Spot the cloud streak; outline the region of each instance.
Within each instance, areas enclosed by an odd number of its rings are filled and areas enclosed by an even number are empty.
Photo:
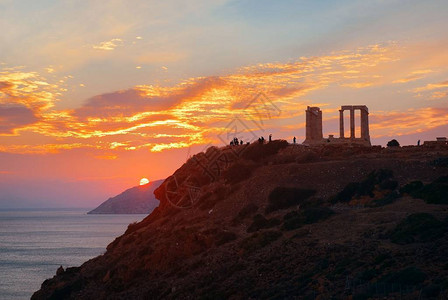
[[[119,38],[114,38],[110,40],[102,42],[96,45],[93,45],[92,48],[96,50],[111,51],[118,47],[123,45],[123,40]]]
[[[131,151],[144,148],[154,152],[211,143],[222,143],[217,135],[226,130],[230,121],[237,118],[243,121],[248,130],[259,131],[277,126],[288,130],[301,127],[298,117],[303,115],[304,108],[312,102],[328,108],[327,112],[336,112],[335,107],[344,103],[333,104],[321,101],[313,101],[309,98],[329,90],[340,94],[390,85],[416,83],[422,78],[435,72],[431,67],[407,68],[400,74],[392,76],[391,71],[399,66],[406,52],[395,43],[362,47],[352,51],[341,51],[322,56],[304,57],[288,63],[275,62],[247,66],[225,75],[189,78],[173,86],[151,85],[139,85],[132,88],[101,94],[87,99],[81,107],[63,110],[54,109],[61,87],[47,81],[37,73],[12,70],[3,73],[0,82],[0,92],[2,96],[2,122],[0,134],[22,136],[43,136],[44,144],[27,143],[23,137],[23,144],[15,144],[7,141],[0,145],[0,151],[19,153],[52,153],[69,149],[85,148],[105,151],[104,157],[114,157],[109,151]],[[381,113],[381,116],[372,115],[371,134],[381,136],[387,131],[401,134],[438,126],[446,120],[444,110],[426,108],[418,111],[419,117],[412,117],[413,111],[402,113]],[[444,88],[447,83],[426,84],[421,91]],[[254,101],[256,95],[262,95],[267,99]],[[422,115],[427,118],[425,122],[418,121]],[[435,97],[445,97],[443,91]]]

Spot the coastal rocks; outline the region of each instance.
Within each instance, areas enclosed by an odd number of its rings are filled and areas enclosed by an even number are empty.
[[[62,275],[64,273],[64,269],[61,265],[57,270],[56,272],[56,276]]]

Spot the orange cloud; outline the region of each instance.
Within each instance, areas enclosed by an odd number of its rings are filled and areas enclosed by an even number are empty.
[[[439,108],[425,107],[427,108],[414,109],[410,109],[406,111],[390,111],[392,112],[379,111],[371,113],[370,124],[370,129],[374,137],[408,135],[410,134],[424,132],[437,127],[447,125],[448,113],[448,108]]]
[[[436,91],[438,92],[434,92],[431,97],[434,99],[439,99],[443,98],[448,97],[448,91]]]
[[[57,98],[57,87],[47,82],[36,73],[8,72],[6,80],[1,80],[0,92],[8,97],[8,105],[15,104],[17,116],[9,118],[15,120],[10,127],[0,127],[3,132],[19,132],[23,137],[20,144],[5,141],[0,144],[0,151],[20,153],[50,153],[73,148],[92,148],[102,150],[106,153],[101,159],[114,157],[116,151],[130,151],[144,148],[154,152],[222,141],[218,136],[223,132],[228,132],[232,120],[240,120],[248,134],[272,126],[280,126],[285,129],[298,127],[296,117],[304,114],[304,108],[310,101],[303,98],[317,91],[336,87],[341,91],[386,85],[401,80],[391,75],[391,70],[397,68],[404,51],[394,44],[363,47],[352,51],[342,51],[323,56],[305,57],[291,63],[268,63],[244,67],[228,75],[191,78],[173,86],[144,85],[91,97],[79,108],[68,110],[54,110],[54,103]],[[438,126],[444,119],[428,109],[418,112],[420,117],[412,118],[413,110],[405,113],[391,112],[378,116],[372,115],[372,131],[379,134],[391,128],[398,133],[418,130],[419,126]],[[414,76],[424,76],[433,72],[431,68],[411,67],[403,71],[402,82],[417,80]],[[44,142],[40,144],[26,143],[30,135]],[[419,122],[422,114],[427,116],[431,122]],[[329,106],[327,112],[332,112],[333,107]],[[428,84],[428,90],[436,88]],[[444,97],[441,93],[433,97]],[[20,111],[19,104],[25,108]],[[319,105],[328,106],[327,102]],[[436,87],[442,87],[443,82]]]
[[[446,81],[433,84],[427,84],[426,86],[417,88],[413,90],[416,93],[432,90],[437,89],[444,88],[448,87],[448,80]]]
[[[0,72],[0,135],[18,135],[17,130],[25,128],[28,126],[36,123],[43,118],[44,114],[53,108],[59,94],[57,85],[48,82],[36,72],[24,72],[21,67],[17,68],[7,68]]]
[[[110,160],[114,160],[118,158],[118,156],[114,154],[106,153],[103,154],[94,156],[96,157],[94,158],[101,159]]]
[[[413,71],[413,72],[404,78],[401,78],[393,81],[393,83],[405,83],[413,81],[426,77],[424,76],[433,72],[433,70],[416,70],[418,71]]]

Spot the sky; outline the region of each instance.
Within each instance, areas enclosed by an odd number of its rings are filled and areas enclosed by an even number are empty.
[[[108,1],[57,0],[0,0],[0,208],[51,207],[94,207],[108,198],[138,184],[142,176],[154,180],[166,178],[192,155],[212,145],[223,146],[236,130],[244,141],[271,134],[275,138],[304,140],[306,106],[318,106],[323,110],[324,136],[338,135],[338,110],[341,105],[367,105],[369,109],[370,132],[372,144],[383,145],[395,137],[403,146],[448,135],[448,4],[447,0],[409,1],[401,0],[319,1],[233,1],[219,0],[197,1],[114,0]]]

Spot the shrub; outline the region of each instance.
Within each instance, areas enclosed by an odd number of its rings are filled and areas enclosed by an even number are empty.
[[[433,284],[431,284],[423,288],[422,292],[425,297],[430,298],[434,298],[438,297],[441,291],[441,287],[439,285]]]
[[[400,146],[399,142],[395,139],[392,140],[387,143],[387,147],[400,147]]]
[[[379,187],[383,190],[395,190],[398,186],[398,182],[394,180],[387,179],[382,182],[381,182]]]
[[[412,214],[399,223],[396,227],[389,235],[390,238],[393,243],[401,244],[405,244],[412,243],[416,241],[427,241],[441,237],[445,234],[446,230],[446,225],[444,222],[440,221],[430,214],[426,213],[415,213],[417,214]]]
[[[420,181],[413,181],[400,188],[400,193],[403,194],[408,194],[414,197],[414,195],[418,195],[418,194],[424,186],[424,184]]]
[[[377,276],[378,272],[376,269],[372,268],[373,269],[367,269],[363,271],[358,274],[357,278],[363,281],[369,281],[373,279],[373,278]]]
[[[379,207],[387,205],[393,203],[397,199],[401,196],[400,195],[398,192],[394,191],[390,193],[389,193],[382,198],[380,199],[374,200],[372,204],[368,206],[373,207]]]
[[[293,211],[291,212],[286,214],[283,219],[284,219],[284,222],[282,226],[282,230],[293,230],[300,227],[305,223],[304,216],[301,214],[295,211]]]
[[[252,224],[248,227],[247,232],[254,232],[260,230],[260,229],[269,228],[279,225],[282,222],[278,219],[273,218],[271,219],[267,219],[263,216],[260,214],[258,214],[254,216]]]
[[[400,193],[406,193],[410,195],[415,198],[419,198],[425,200],[425,202],[433,204],[448,204],[448,176],[442,176],[437,179],[429,184],[425,185],[420,181],[414,181],[406,185],[400,189]]]
[[[387,180],[393,177],[393,171],[388,169],[379,169],[379,170],[372,172],[367,176],[374,178],[372,179],[377,183],[381,183],[382,181]]]
[[[440,177],[430,184],[424,186],[420,193],[420,198],[423,198],[427,203],[438,204],[448,204],[448,175]]]
[[[266,213],[270,213],[270,212],[290,207],[294,205],[298,205],[303,203],[309,198],[315,194],[316,190],[295,188],[277,187],[269,193],[268,201],[268,205],[266,208]]]
[[[348,202],[356,195],[359,188],[359,183],[355,182],[354,182],[347,184],[345,188],[344,186],[344,189],[331,199],[332,204],[333,203],[340,202]]]
[[[379,282],[383,282],[391,284],[414,285],[417,285],[423,282],[426,278],[426,274],[417,267],[412,266],[401,270],[397,272],[393,272],[389,273],[381,278]]]
[[[368,176],[363,181],[359,182],[354,182],[350,183],[340,192],[329,200],[333,203],[340,202],[348,202],[354,197],[358,197],[368,195],[372,198],[374,196],[373,192],[377,184],[383,189],[395,189],[399,184],[395,181],[390,180],[393,176],[393,171],[385,169],[379,169],[381,170],[374,171],[368,174]]]
[[[281,232],[277,231],[265,231],[263,232],[257,232],[245,239],[241,242],[240,247],[246,251],[251,252],[266,246],[267,245],[278,239],[282,234]]]

